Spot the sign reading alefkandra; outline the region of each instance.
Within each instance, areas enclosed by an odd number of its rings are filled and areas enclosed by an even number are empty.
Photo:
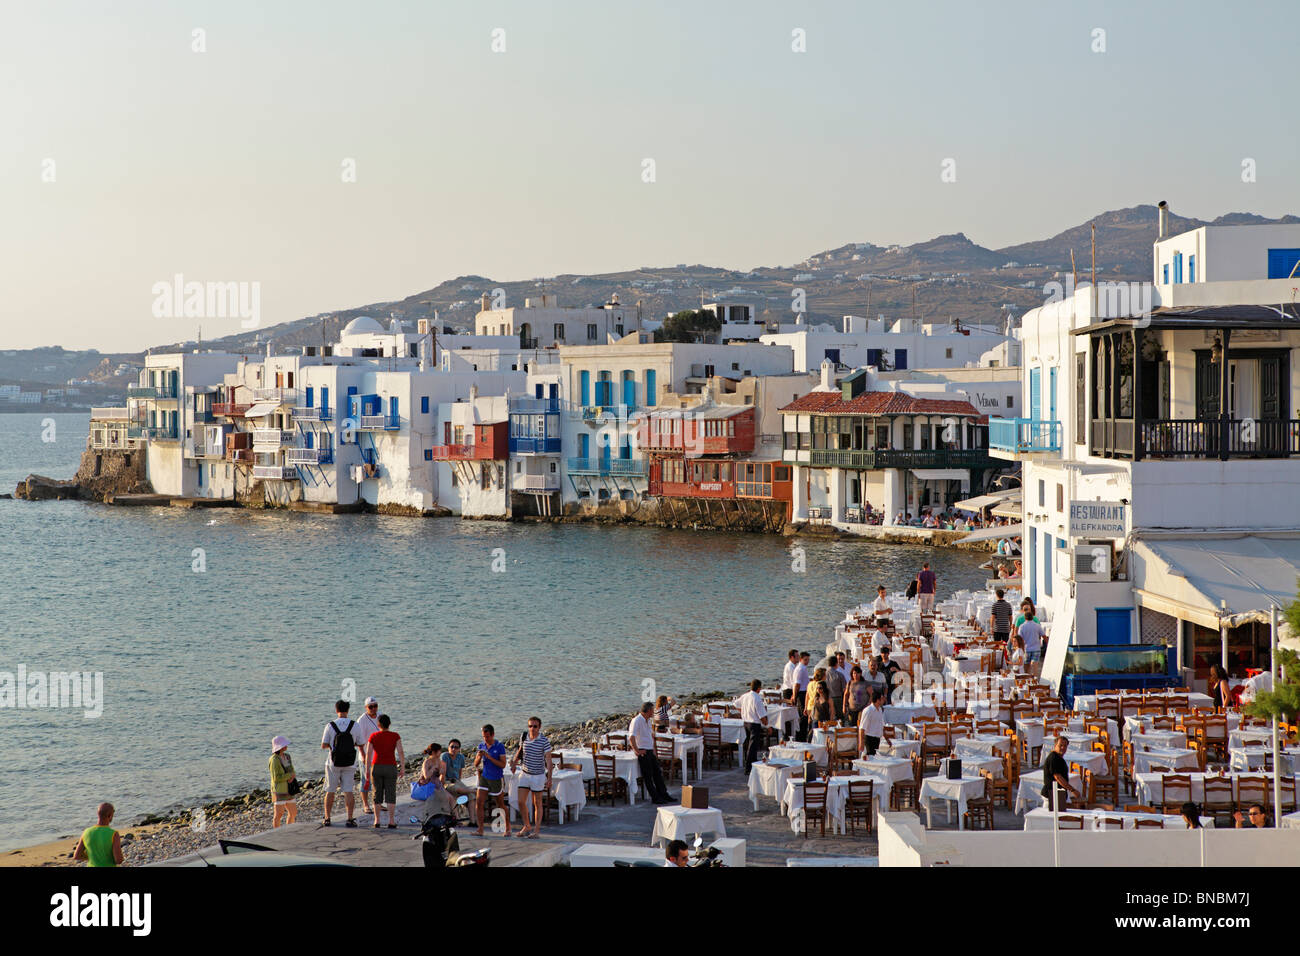
[[[1068,532],[1071,537],[1122,538],[1126,536],[1129,523],[1129,505],[1119,502],[1097,501],[1071,501],[1069,509]]]

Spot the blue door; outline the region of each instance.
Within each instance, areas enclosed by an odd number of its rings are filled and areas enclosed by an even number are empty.
[[[308,386],[305,391],[306,408],[314,408],[314,387]]]
[[[584,460],[590,458],[590,436],[584,433],[579,436],[579,447],[580,453],[579,457]]]
[[[1043,544],[1043,594],[1048,597],[1052,596],[1052,562],[1054,550],[1054,540],[1052,535],[1044,535]]]
[[[543,398],[543,385],[540,383],[535,383],[535,398],[539,399]]]
[[[363,413],[358,406],[355,396],[357,395],[357,387],[350,385],[347,389],[346,405],[345,414],[349,417],[356,417]]]
[[[633,373],[626,371],[624,372],[623,393],[623,403],[630,410],[635,409],[635,404],[636,387]]]
[[[1268,279],[1289,278],[1300,259],[1300,249],[1290,248],[1268,249]],[[1296,270],[1299,275],[1300,270]]]
[[[1057,377],[1057,368],[1053,367],[1049,369],[1048,397],[1049,413],[1048,421],[1057,421],[1057,397],[1056,393]]]
[[[590,396],[590,372],[585,370],[580,373],[580,404],[584,407],[591,405]]]
[[[1030,372],[1030,379],[1029,416],[1031,420],[1038,421],[1041,417],[1041,369],[1033,368]]]
[[[398,424],[400,420],[399,411],[399,400],[397,396],[391,396],[389,404],[389,415],[390,423],[394,425]]]
[[[1096,624],[1097,644],[1102,645],[1127,645],[1131,643],[1131,630],[1132,608],[1097,608],[1096,613]]]
[[[904,370],[908,368],[908,353],[906,349],[896,348],[894,352],[894,364],[895,370]]]
[[[321,401],[320,412],[322,419],[327,419],[329,411],[329,387],[321,387]]]
[[[550,383],[547,387],[547,397],[553,400],[558,398],[558,385],[554,383]]]
[[[646,370],[646,407],[654,407],[656,404],[656,370]]]

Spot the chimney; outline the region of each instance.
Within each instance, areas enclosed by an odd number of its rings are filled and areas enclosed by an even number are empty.
[[[481,295],[481,311],[489,311],[490,297],[486,292]]]
[[[1158,204],[1158,239],[1164,239],[1168,234],[1168,209],[1167,202],[1162,200]]]
[[[832,390],[834,386],[833,381],[833,373],[834,365],[827,359],[823,359],[821,366],[821,390],[826,391]]]

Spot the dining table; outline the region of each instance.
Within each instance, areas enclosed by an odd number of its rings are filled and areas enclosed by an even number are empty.
[[[630,751],[602,750],[601,755],[613,755],[615,759],[615,776],[626,781],[629,803],[635,803],[640,780],[640,765],[634,753]],[[584,781],[595,780],[595,766],[592,753],[587,749],[564,749],[559,751],[562,763],[578,765]]]
[[[759,810],[759,797],[766,796],[779,800],[784,791],[786,783],[797,773],[802,773],[804,761],[789,759],[770,759],[753,764],[748,780],[748,791],[755,811]]]
[[[934,776],[923,779],[918,800],[926,808],[927,829],[932,827],[932,810],[934,801],[940,800],[945,802],[949,822],[951,822],[952,805],[956,804],[958,811],[958,829],[964,829],[964,816],[969,798],[983,796],[986,779],[978,775],[968,776],[964,775],[956,780],[940,776]]]
[[[1023,773],[1020,775],[1014,811],[1018,814],[1023,812],[1028,808],[1036,808],[1044,805],[1044,799],[1040,793],[1044,784],[1042,769]],[[1077,793],[1083,793],[1082,776],[1072,772],[1068,776],[1069,783]],[[1067,799],[1078,799],[1067,794]]]
[[[1188,829],[1188,824],[1180,814],[1160,814],[1090,809],[1070,809],[1061,811],[1061,815],[1082,817],[1085,831],[1114,829],[1113,824],[1107,824],[1107,820],[1120,820],[1120,828],[1127,830],[1137,829],[1137,820],[1159,820],[1165,829]],[[1044,807],[1038,807],[1024,814],[1024,831],[1049,831],[1053,829],[1054,812]],[[1200,817],[1201,828],[1210,829],[1215,827],[1214,817]]]
[[[856,759],[852,763],[852,768],[860,773],[883,778],[891,782],[895,782],[912,779],[913,775],[912,763],[910,759],[888,756],[878,753],[870,757]]]
[[[1011,741],[1009,737],[990,734],[977,734],[958,737],[952,743],[953,748],[959,755],[966,754],[989,756],[999,760],[1002,755],[1010,753]]]
[[[704,757],[704,741],[701,735],[677,734],[655,734],[659,737],[668,736],[673,739],[674,757],[682,761],[683,771],[683,779],[689,779],[689,771],[693,766],[696,780],[699,779]],[[607,733],[601,740],[603,746],[609,747],[609,738]],[[727,737],[724,729],[723,740],[727,742]]]
[[[1180,775],[1189,777],[1192,802],[1203,803],[1205,799],[1205,780],[1209,777],[1218,777],[1231,781],[1233,789],[1233,800],[1240,802],[1240,781],[1242,777],[1263,778],[1266,785],[1267,793],[1271,795],[1274,783],[1272,774],[1262,773],[1243,774],[1232,772],[1221,774],[1207,774],[1199,772],[1184,773],[1179,771]],[[1157,805],[1163,803],[1163,774],[1136,772],[1134,776],[1134,785],[1140,803],[1144,805]]]
[[[770,759],[781,759],[803,761],[806,753],[811,753],[813,760],[823,766],[827,763],[828,753],[825,745],[817,745],[810,742],[805,743],[792,742],[783,744],[774,745],[767,748]]]
[[[1150,747],[1142,751],[1134,751],[1133,756],[1133,768],[1135,773],[1149,773],[1153,766],[1163,766],[1175,771],[1192,770],[1200,770],[1200,756],[1196,750],[1184,748],[1178,749],[1170,748]]]
[[[712,833],[719,839],[726,838],[725,824],[721,810],[714,808],[693,809],[677,805],[663,805],[658,807],[650,844],[662,846],[673,840],[704,833]]]
[[[873,784],[873,802],[878,811],[882,800],[887,800],[891,784],[887,779],[863,774],[835,776],[821,782],[827,783],[826,811],[834,832],[845,833],[845,810],[850,782],[869,782]],[[803,833],[812,823],[803,815],[805,781],[801,778],[793,777],[787,781],[779,806],[780,812],[789,817],[792,832]]]

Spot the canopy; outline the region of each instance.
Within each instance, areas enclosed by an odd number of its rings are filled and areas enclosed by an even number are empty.
[[[263,417],[277,410],[279,404],[272,402],[256,403],[247,409],[244,414],[244,418],[258,418]]]
[[[960,480],[969,478],[969,469],[911,469],[912,474],[919,480]]]
[[[954,507],[962,510],[977,511],[989,505],[994,504],[1003,500],[1003,496],[999,495],[982,495],[956,502]]]
[[[993,507],[991,512],[994,516],[1014,518],[1019,521],[1022,517],[1022,491],[1018,489],[1008,495],[1005,501]]]
[[[971,532],[959,540],[964,543],[1015,537],[1023,535],[1023,524],[1018,524],[988,527]]]
[[[1194,537],[1144,537],[1130,544],[1135,590],[1141,605],[1217,630],[1222,625],[1233,627],[1252,621],[1268,622],[1271,606],[1285,607],[1295,600],[1300,569],[1300,535],[1259,533],[1230,535],[1205,534]]]

